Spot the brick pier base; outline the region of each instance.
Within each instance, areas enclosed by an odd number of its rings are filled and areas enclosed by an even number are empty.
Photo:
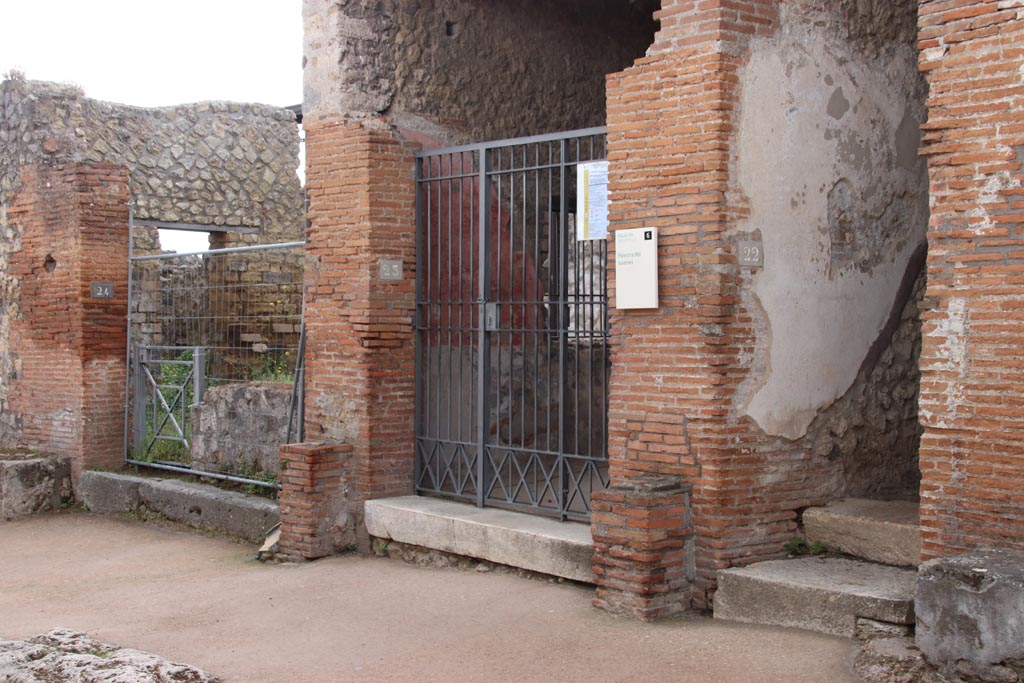
[[[281,529],[278,551],[280,558],[292,560],[308,560],[326,556],[338,550],[339,535],[345,535],[345,528],[339,529],[338,516],[345,513],[347,498],[345,489],[344,472],[352,452],[352,446],[344,444],[302,443],[280,446],[281,474],[281,490],[279,494]]]
[[[594,545],[593,570],[597,589],[593,604],[610,612],[628,614],[646,621],[684,611],[690,606],[690,586],[694,574],[693,533],[690,515],[690,487],[677,477],[653,475],[639,475],[615,483],[606,490],[594,493],[592,501],[592,530]]]

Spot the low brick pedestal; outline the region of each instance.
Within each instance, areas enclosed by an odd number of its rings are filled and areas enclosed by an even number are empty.
[[[693,578],[693,534],[690,516],[690,486],[676,477],[642,475],[612,484],[607,490],[594,493],[592,499],[592,532],[594,544],[593,572],[597,589],[593,605],[611,612],[629,614],[646,621],[687,610],[690,602],[690,585]]]
[[[335,551],[338,529],[337,518],[340,507],[344,507],[346,496],[343,486],[344,471],[353,449],[347,444],[300,443],[284,445],[280,447],[281,469],[281,489],[279,496],[281,531],[277,553],[287,560],[307,560],[323,557]]]

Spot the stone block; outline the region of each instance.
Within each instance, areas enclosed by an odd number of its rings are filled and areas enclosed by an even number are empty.
[[[41,456],[28,453],[0,454],[0,520],[8,521],[19,517],[60,508],[62,501],[71,497],[71,471],[69,457]]]
[[[891,637],[874,639],[867,643],[858,651],[853,664],[854,671],[865,683],[931,683],[935,680],[920,652],[913,646],[913,642],[910,638]]]
[[[478,508],[469,504],[424,497],[407,496],[394,498],[372,500],[365,502],[365,523],[370,536],[470,557],[536,572],[589,583],[594,581],[591,566],[593,552],[590,528],[582,524],[561,522],[541,517],[492,508]]]
[[[272,500],[221,489],[208,485],[157,478],[146,478],[108,472],[84,472],[79,485],[79,495],[90,511],[100,513],[118,513],[143,508],[198,529],[221,532],[253,542],[263,542],[268,531],[278,522],[278,505]]]
[[[809,541],[819,541],[829,547],[860,558],[880,563],[901,566],[917,566],[920,554],[920,544],[918,520],[918,503],[906,501],[883,501],[851,498],[834,502],[825,507],[811,508],[805,511],[803,516],[804,532]]]
[[[1024,552],[988,550],[928,561],[920,567],[915,600],[917,619],[916,644],[932,664],[950,666],[965,664],[977,671],[983,671],[1006,662],[1021,664],[1024,660]]]
[[[914,620],[913,598],[916,575],[910,570],[845,559],[827,558],[804,558],[763,562],[745,567],[718,571],[718,587],[714,601],[714,618],[741,622],[792,627],[851,638],[856,636],[858,618],[894,624],[912,624]]]
[[[261,543],[271,528],[278,523],[278,505],[273,501],[230,491],[225,491],[212,486],[170,480],[146,479],[140,485],[140,502],[148,509],[159,513],[175,521],[181,522],[198,529],[223,532],[253,542]]]
[[[913,624],[898,624],[874,620],[873,619],[857,617],[855,627],[855,635],[858,640],[867,641],[877,639],[901,638],[912,636],[913,632]]]
[[[240,382],[211,387],[206,392],[202,402],[191,406],[192,439],[191,444],[192,468],[199,470],[214,472],[240,472],[277,474],[279,470],[279,445],[287,441],[288,418],[292,395],[292,384],[272,382]]]
[[[138,507],[141,501],[140,490],[141,478],[109,472],[91,471],[85,471],[80,477],[78,489],[78,496],[90,511],[98,513],[110,513],[127,512]]]

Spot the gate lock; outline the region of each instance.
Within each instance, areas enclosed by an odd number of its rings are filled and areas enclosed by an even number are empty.
[[[498,302],[486,302],[484,305],[485,309],[484,316],[484,325],[485,331],[490,332],[498,331],[499,325]]]

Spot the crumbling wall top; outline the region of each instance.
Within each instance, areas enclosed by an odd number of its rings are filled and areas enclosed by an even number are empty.
[[[149,109],[88,99],[79,87],[23,79],[17,75],[0,82],[0,203],[6,203],[18,187],[20,167],[35,163],[57,164],[78,161],[117,163],[130,169],[133,209],[137,218],[171,222],[227,226],[262,227],[262,242],[277,234],[283,239],[299,238],[302,228],[302,190],[297,176],[299,137],[293,111],[259,104],[207,102]]]

